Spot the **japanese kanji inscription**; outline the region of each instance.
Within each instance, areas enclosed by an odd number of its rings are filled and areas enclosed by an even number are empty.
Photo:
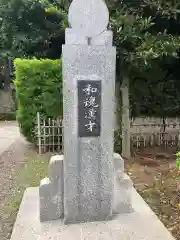
[[[79,137],[96,137],[100,136],[101,128],[101,81],[83,80],[79,80],[78,83],[78,129]]]

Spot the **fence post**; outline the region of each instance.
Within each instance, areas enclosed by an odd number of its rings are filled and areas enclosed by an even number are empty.
[[[37,112],[37,120],[38,134],[38,142],[39,154],[43,153],[42,152],[41,143],[41,127],[40,114],[41,113]]]

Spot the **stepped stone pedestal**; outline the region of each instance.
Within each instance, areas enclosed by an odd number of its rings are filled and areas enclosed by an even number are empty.
[[[130,190],[131,199],[133,211],[128,213],[112,215],[111,219],[104,221],[80,223],[64,225],[63,219],[41,222],[39,220],[39,188],[28,188],[25,192],[13,230],[11,240],[81,240],[144,240],[175,240],[142,198],[133,187]]]
[[[63,167],[63,163],[64,155],[56,155],[51,158],[49,166],[49,178],[44,178],[41,182],[39,190],[40,202],[40,219],[43,223],[43,221],[48,221],[55,220],[60,218],[64,219],[64,182]],[[133,211],[131,203],[131,193],[133,186],[132,180],[128,176],[124,174],[124,162],[120,155],[116,153],[114,153],[113,163],[114,169],[113,195],[112,208],[112,215],[116,214],[127,213]],[[111,214],[107,218],[111,218]],[[91,221],[96,220],[96,219],[91,219]]]

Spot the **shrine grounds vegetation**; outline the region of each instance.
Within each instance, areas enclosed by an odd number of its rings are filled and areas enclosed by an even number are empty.
[[[36,116],[37,112],[41,112],[41,116],[53,117],[57,117],[62,116],[63,103],[62,96],[62,81],[61,60],[52,60],[46,59],[40,60],[34,59],[30,60],[26,59],[16,59],[14,63],[15,63],[15,74],[16,78],[14,82],[16,86],[16,91],[18,102],[17,119],[19,123],[21,132],[26,138],[29,142],[34,142],[35,138],[35,134],[34,130],[36,122]]]
[[[180,97],[179,91],[180,87],[179,79],[180,71],[179,64],[180,66],[180,2],[169,0],[164,1],[152,0],[147,1],[143,0],[130,1],[106,0],[107,5],[110,13],[110,27],[113,32],[114,38],[113,44],[117,47],[117,80],[120,82],[125,80],[129,82],[130,88],[131,115],[134,117],[144,115],[161,117],[167,116],[172,117],[179,115]],[[31,58],[35,56],[38,60],[39,58],[58,59],[61,57],[61,50],[65,40],[64,31],[68,26],[68,11],[71,0],[0,0],[0,17],[0,34],[1,38],[0,47],[0,61],[3,66],[3,61],[7,62],[7,57],[12,59],[19,58]]]

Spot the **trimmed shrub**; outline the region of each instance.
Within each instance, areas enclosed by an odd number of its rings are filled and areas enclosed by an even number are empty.
[[[36,121],[36,115],[38,111],[45,117],[58,117],[62,116],[63,106],[62,83],[62,77],[61,60],[52,60],[46,59],[40,60],[34,59],[30,60],[26,59],[17,59],[14,61],[15,69],[15,81],[17,102],[18,106],[17,113],[17,119],[20,125],[21,133],[25,136],[27,140],[31,142],[35,142],[35,132],[34,132]]]

